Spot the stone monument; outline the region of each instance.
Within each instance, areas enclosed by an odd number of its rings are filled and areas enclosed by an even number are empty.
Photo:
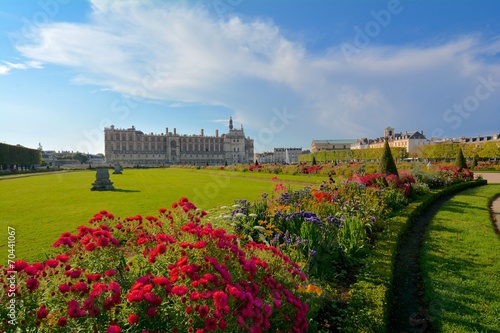
[[[117,163],[116,165],[115,163],[114,170],[113,174],[122,174],[123,167],[119,164],[121,163]]]
[[[92,183],[92,187],[91,190],[94,191],[98,190],[96,191],[114,190],[113,184],[110,180],[109,177],[109,172],[107,168],[97,168],[96,171],[96,179],[94,183]]]

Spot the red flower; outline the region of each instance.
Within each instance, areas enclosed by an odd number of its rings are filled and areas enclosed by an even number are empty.
[[[60,254],[56,256],[56,259],[64,263],[65,263],[69,260],[69,256],[66,254]]]
[[[228,297],[227,294],[222,291],[217,291],[212,295],[214,303],[217,309],[221,309],[226,307],[227,305],[227,301]]]
[[[48,314],[48,310],[46,309],[45,305],[43,305],[38,309],[37,313],[37,317],[38,319],[42,319],[46,318]]]
[[[158,312],[156,308],[155,307],[151,307],[146,310],[146,312],[147,316],[152,317],[156,316],[157,312]]]
[[[165,277],[156,277],[152,279],[152,282],[158,285],[165,285],[169,284],[169,279]]]
[[[112,269],[110,269],[106,271],[105,274],[106,276],[111,277],[115,275],[116,273],[116,271]]]
[[[139,320],[139,316],[137,314],[133,313],[128,316],[128,323],[132,325],[137,323]]]
[[[202,305],[199,309],[198,311],[201,318],[203,318],[207,316],[209,312],[209,309],[207,305]]]
[[[127,300],[130,302],[139,302],[143,300],[144,298],[144,292],[143,294],[142,290],[132,290],[127,296]]]
[[[59,262],[58,260],[53,259],[49,259],[45,262],[46,266],[54,268],[58,266]]]
[[[34,278],[28,278],[26,281],[27,288],[32,292],[38,288],[39,284],[38,280]]]
[[[144,294],[144,298],[150,303],[153,305],[157,306],[161,305],[162,301],[162,299],[156,295],[150,292],[148,292]]]
[[[207,318],[204,323],[205,329],[209,331],[213,331],[217,329],[217,323],[215,318],[211,317],[209,318]]]
[[[186,286],[174,286],[172,289],[172,293],[173,293],[179,296],[182,296],[187,293],[188,289],[188,287]]]
[[[89,243],[85,245],[85,250],[89,252],[93,251],[96,248],[96,244],[92,242]]]
[[[195,246],[196,249],[200,249],[204,248],[207,244],[207,242],[203,241],[197,241],[194,246]]]
[[[67,284],[62,284],[58,286],[59,291],[62,291],[60,292],[65,293],[70,291],[70,286]]]
[[[67,319],[64,317],[60,317],[57,323],[58,326],[63,327],[67,325]]]
[[[122,328],[117,325],[113,325],[109,327],[106,333],[120,333]]]
[[[221,318],[218,325],[221,330],[225,330],[227,328],[227,324],[225,320],[222,318]]]
[[[22,271],[23,269],[29,265],[26,261],[22,260],[18,260],[14,262],[14,266],[15,266],[14,270],[18,272]]]

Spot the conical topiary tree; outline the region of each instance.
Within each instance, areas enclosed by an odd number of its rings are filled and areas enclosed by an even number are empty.
[[[473,168],[477,167],[478,164],[477,159],[477,154],[473,157],[472,166],[471,164],[471,169],[475,169]]]
[[[312,161],[312,165],[316,165],[317,164],[315,156],[313,154]]]
[[[379,165],[378,171],[381,173],[388,175],[393,174],[398,175],[398,171],[394,160],[387,140],[385,140],[384,149],[383,147],[383,152]]]
[[[457,155],[455,161],[455,167],[456,165],[459,169],[460,170],[467,168],[467,164],[462,150],[460,146],[458,148]]]

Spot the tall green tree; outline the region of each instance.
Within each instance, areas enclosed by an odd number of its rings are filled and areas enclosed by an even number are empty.
[[[398,171],[387,140],[386,140],[384,144],[384,146],[382,156],[379,165],[378,171],[381,173],[388,175],[393,174],[398,175]]]
[[[465,169],[467,168],[467,164],[461,147],[459,146],[458,148],[456,157],[454,165],[455,164],[459,169],[460,170]]]

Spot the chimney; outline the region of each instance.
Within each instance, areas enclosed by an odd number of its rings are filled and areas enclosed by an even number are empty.
[[[173,131],[174,131],[173,134],[176,135],[176,128],[174,128]]]
[[[205,130],[201,129],[200,134],[202,136],[204,136],[204,131]]]
[[[167,126],[166,128],[166,135],[168,136],[169,135],[168,128]]]
[[[215,134],[216,137],[219,137],[219,134],[218,129],[216,129]]]

